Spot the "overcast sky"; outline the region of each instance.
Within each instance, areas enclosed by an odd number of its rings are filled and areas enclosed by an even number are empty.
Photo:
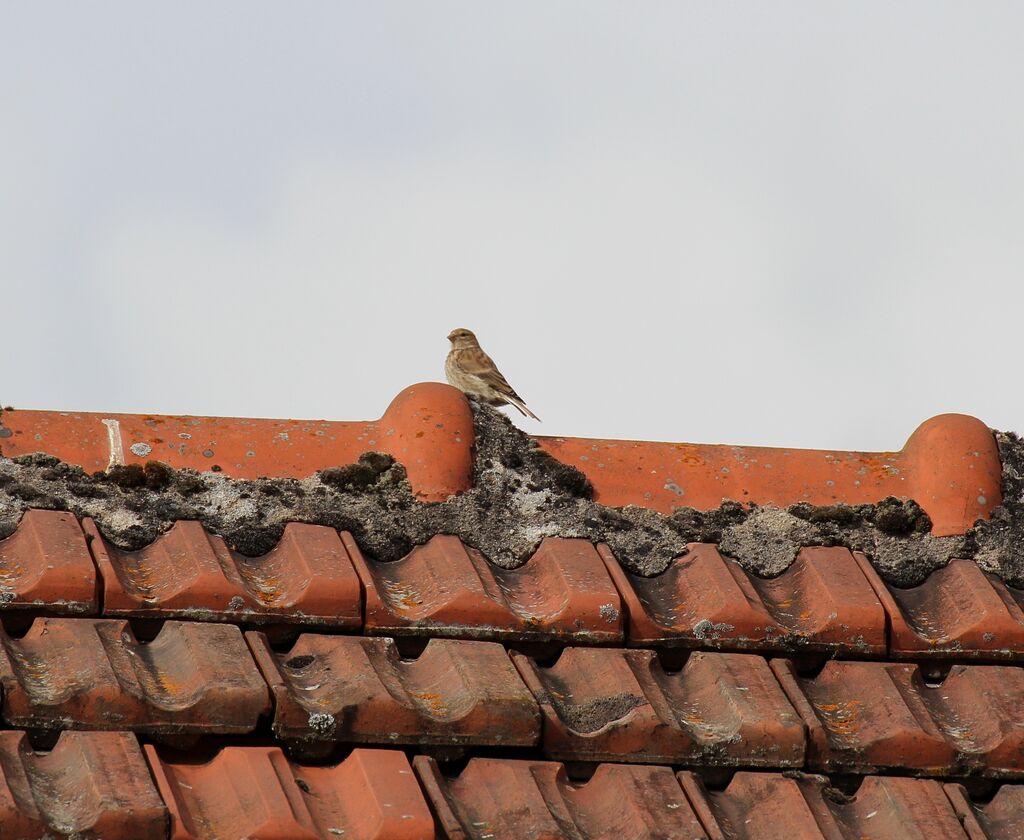
[[[376,418],[404,385],[442,377],[449,329],[469,326],[543,423],[519,423],[534,433],[857,449],[897,449],[920,421],[947,410],[975,414],[994,427],[1024,430],[1024,317],[1024,3],[666,3],[602,2],[246,3],[1,3],[0,10],[0,306],[4,312],[0,402],[30,408],[350,419]]]

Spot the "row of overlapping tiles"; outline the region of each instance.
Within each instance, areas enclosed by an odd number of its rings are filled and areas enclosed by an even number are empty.
[[[232,625],[168,620],[151,643],[136,642],[126,621],[116,619],[39,617],[23,638],[0,636],[0,713],[6,726],[30,729],[128,730],[155,736],[246,734],[254,732],[269,718],[274,735],[300,758],[325,758],[338,744],[539,748],[546,757],[559,760],[661,763],[699,767],[757,767],[860,774],[889,770],[925,776],[972,775],[1006,779],[1024,778],[1024,668],[1012,665],[954,665],[942,683],[929,684],[917,664],[830,660],[818,674],[801,675],[790,659],[769,659],[753,654],[695,651],[679,670],[664,667],[654,650],[570,646],[553,662],[541,661],[493,642],[431,638],[418,658],[402,658],[392,638],[303,633],[287,652],[274,651],[263,633]]]
[[[662,574],[647,579],[624,570],[607,548],[581,540],[548,538],[526,564],[515,570],[500,569],[453,536],[438,536],[397,562],[381,563],[365,557],[350,534],[321,526],[289,523],[275,549],[260,558],[242,557],[196,522],[181,521],[145,549],[126,553],[107,543],[91,520],[56,511],[28,510],[15,533],[0,544],[0,601],[7,610],[26,609],[63,614],[172,618],[247,623],[293,623],[385,634],[555,641],[580,645],[678,646],[718,650],[819,651],[846,657],[890,655],[895,658],[937,657],[1024,661],[1024,591],[1014,589],[967,560],[955,560],[917,587],[903,590],[886,584],[863,555],[840,548],[805,548],[785,573],[773,579],[756,578],[711,545],[694,544]]]
[[[425,840],[439,833],[450,838],[592,838],[656,837],[665,840],[774,840],[857,837],[951,840],[1015,837],[1024,800],[1024,785],[1003,785],[987,804],[973,803],[962,785],[901,777],[871,776],[850,797],[837,792],[823,776],[744,771],[735,774],[725,790],[709,791],[694,773],[653,765],[601,764],[589,781],[571,782],[562,763],[474,757],[457,775],[447,775],[432,758],[417,755],[412,762],[399,750],[358,748],[334,765],[304,766],[290,761],[278,747],[224,747],[206,763],[187,763],[124,732],[66,732],[50,753],[34,753],[24,733],[4,732],[0,734],[0,764],[5,772],[0,790],[0,824],[5,837],[89,836],[115,840],[254,838],[286,840]]]

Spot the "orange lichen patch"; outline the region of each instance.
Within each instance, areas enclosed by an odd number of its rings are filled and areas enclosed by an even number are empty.
[[[175,467],[209,471],[215,464],[225,475],[241,478],[276,477],[303,478],[321,469],[353,463],[367,450],[388,453],[405,466],[414,493],[425,501],[439,501],[470,487],[474,436],[472,412],[462,392],[439,383],[420,383],[401,391],[379,421],[311,421],[20,410],[3,414],[3,428],[7,435],[0,440],[0,454],[10,457],[42,451],[92,472],[105,469],[113,463],[142,464],[155,459]]]
[[[932,519],[934,535],[962,534],[978,519],[987,519],[992,509],[1001,504],[1001,464],[995,438],[981,421],[964,415],[945,414],[922,423],[899,452],[870,453],[587,439],[536,437],[543,450],[585,473],[594,487],[596,501],[612,506],[639,505],[667,513],[681,505],[707,511],[718,507],[724,499],[781,507],[801,502],[823,505],[838,503],[875,503],[888,496],[915,499]]]
[[[849,739],[856,736],[859,716],[859,708],[862,704],[861,700],[854,699],[839,703],[830,703],[814,704],[818,711],[828,718],[828,726],[830,730],[836,737]]]
[[[412,691],[408,691],[409,696],[420,700],[432,715],[439,716],[448,714],[441,695],[436,692],[426,691],[422,692]]]

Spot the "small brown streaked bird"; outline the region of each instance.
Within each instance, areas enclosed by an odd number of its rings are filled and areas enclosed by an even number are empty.
[[[445,362],[445,371],[448,382],[474,400],[494,406],[509,404],[515,407],[525,416],[541,421],[525,404],[498,369],[492,359],[482,350],[474,333],[468,329],[456,328],[447,336],[452,345]]]

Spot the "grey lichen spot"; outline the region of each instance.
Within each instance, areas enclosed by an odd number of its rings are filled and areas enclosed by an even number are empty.
[[[215,455],[214,454],[213,450],[209,449],[205,449],[201,452],[204,457],[211,458]]]
[[[17,596],[16,592],[11,587],[4,585],[0,585],[0,605],[5,605],[14,601]]]
[[[615,622],[619,618],[620,612],[611,602],[600,606],[599,608],[599,612],[602,618],[611,623]]]
[[[719,623],[715,623],[708,619],[703,619],[694,624],[693,631],[695,638],[702,640],[706,639],[713,633],[728,632],[733,630],[734,626],[723,622]]]
[[[13,433],[11,429],[4,427],[0,427],[0,438],[7,438],[12,437]]]
[[[986,642],[991,642],[995,640],[995,634],[986,631],[983,635],[983,640]]]
[[[138,457],[146,457],[152,452],[152,448],[149,444],[142,442],[133,444],[130,448],[130,451]]]
[[[241,610],[245,605],[244,599],[240,596],[236,595],[231,598],[228,603],[228,609],[234,611]]]
[[[664,488],[669,491],[674,493],[679,496],[684,496],[684,490],[677,484],[673,481],[670,480],[665,483]]]
[[[308,724],[311,730],[319,736],[325,738],[332,736],[336,725],[336,719],[332,714],[323,712],[317,712],[309,714]]]

